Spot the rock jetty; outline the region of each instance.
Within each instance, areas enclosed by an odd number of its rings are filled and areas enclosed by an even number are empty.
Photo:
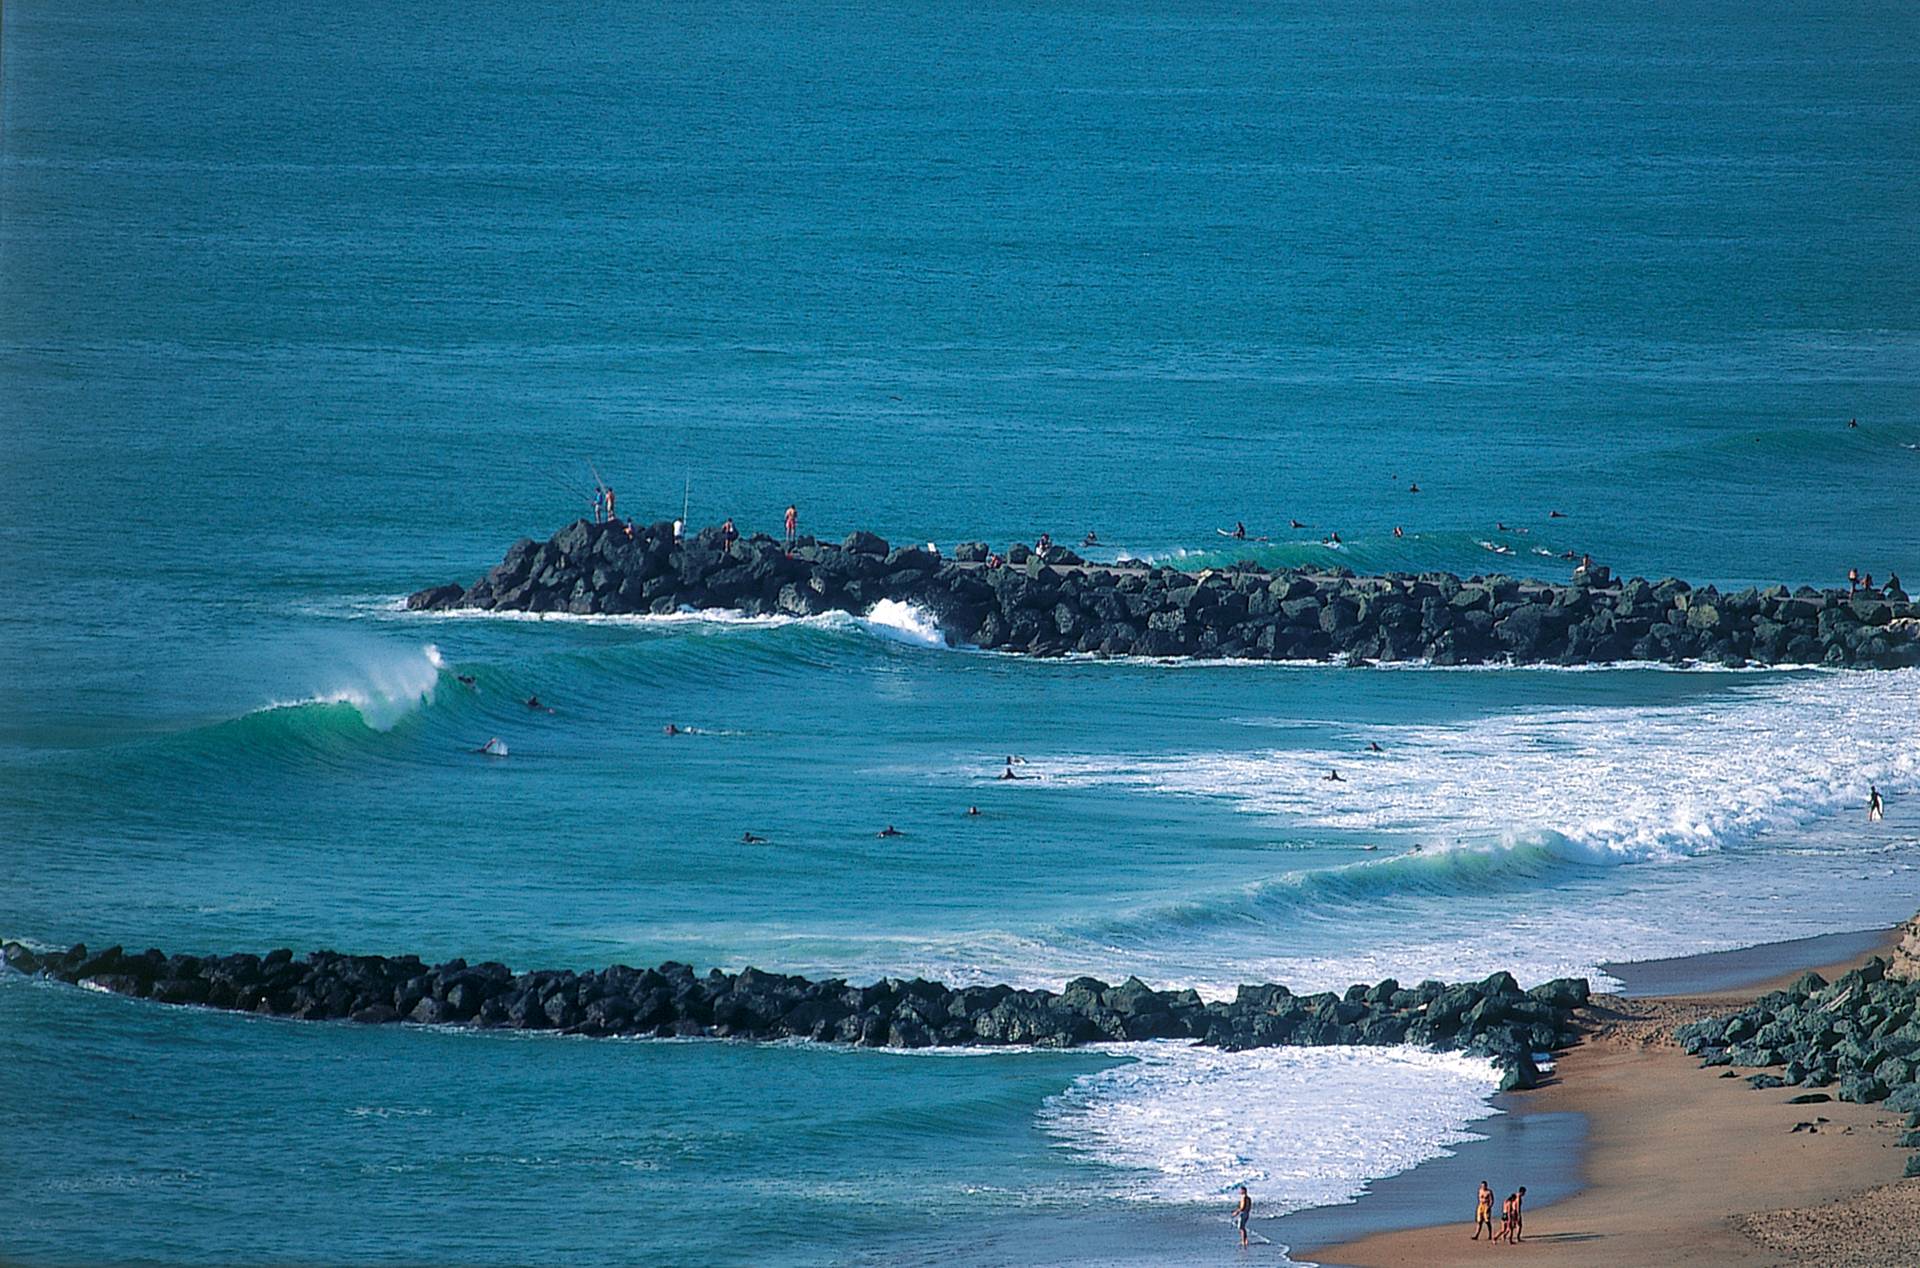
[[[1535,1055],[1564,1049],[1575,1040],[1574,1015],[1590,998],[1586,979],[1559,979],[1524,991],[1503,971],[1471,985],[1429,981],[1405,989],[1392,980],[1303,997],[1280,985],[1242,986],[1232,1001],[1204,1002],[1194,991],[1157,991],[1133,977],[1116,986],[1084,976],[1057,992],[888,978],[865,986],[747,970],[700,974],[681,962],[637,970],[619,964],[600,971],[542,970],[515,973],[501,962],[429,964],[413,956],[346,955],[328,951],[200,956],[75,947],[45,955],[11,940],[0,945],[5,964],[16,971],[167,1004],[199,1006],[291,1018],[373,1024],[412,1023],[602,1036],[797,1038],[870,1047],[1005,1046],[1071,1047],[1092,1042],[1185,1038],[1232,1051],[1280,1045],[1416,1044],[1489,1056],[1503,1069],[1502,1089],[1533,1087],[1540,1076]]]
[[[1780,586],[1724,593],[1675,579],[1616,581],[1600,568],[1564,584],[1439,573],[1357,576],[1349,571],[1266,570],[1250,563],[1195,573],[1154,566],[1090,564],[1061,546],[1037,553],[1017,544],[993,562],[983,542],[961,544],[950,556],[917,546],[895,548],[873,533],[855,532],[836,545],[802,537],[792,551],[764,534],[726,542],[715,527],[677,540],[670,522],[645,526],[580,520],[543,543],[523,538],[475,584],[434,586],[409,596],[409,608],[631,615],[717,608],[752,614],[865,613],[883,599],[915,604],[930,612],[950,643],[1026,654],[1315,660],[1586,664],[1626,661],[1791,664],[1886,668],[1920,665],[1920,613],[1897,591],[1890,597]]]
[[[1816,972],[1806,972],[1786,989],[1765,995],[1739,1011],[1678,1026],[1673,1035],[1684,1051],[1701,1056],[1702,1065],[1781,1070],[1750,1075],[1747,1080],[1754,1088],[1833,1088],[1833,1093],[1810,1092],[1794,1099],[1802,1103],[1837,1098],[1863,1104],[1880,1103],[1913,1116],[1900,1144],[1920,1150],[1920,982],[1888,976],[1889,960],[1877,956],[1829,983]],[[1909,1159],[1905,1174],[1920,1177],[1920,1153]]]

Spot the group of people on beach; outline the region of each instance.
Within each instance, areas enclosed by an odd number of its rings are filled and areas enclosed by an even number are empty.
[[[1470,1240],[1479,1240],[1482,1232],[1486,1233],[1490,1244],[1504,1240],[1510,1244],[1517,1244],[1522,1240],[1523,1206],[1527,1188],[1522,1185],[1501,1204],[1501,1226],[1497,1232],[1492,1225],[1494,1191],[1485,1180],[1480,1183],[1476,1207],[1475,1230]]]

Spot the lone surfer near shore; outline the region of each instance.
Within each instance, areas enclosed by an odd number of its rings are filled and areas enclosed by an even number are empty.
[[[1249,1245],[1248,1223],[1253,1203],[1246,1185],[1241,1185],[1237,1202],[1234,1211],[1234,1218],[1238,1231],[1240,1244],[1243,1248]]]
[[[763,844],[767,843],[767,838],[756,834],[750,831],[744,831],[741,840],[741,844]]]
[[[1243,522],[1237,520],[1231,535],[1237,540],[1245,540],[1247,536],[1247,530]]]
[[[508,756],[508,749],[503,740],[496,736],[489,739],[485,744],[474,750],[476,754],[502,758]]]
[[[1883,800],[1876,787],[1870,784],[1870,790],[1868,802],[1868,817],[1870,822],[1879,822],[1883,821],[1884,807]]]
[[[998,779],[1004,781],[1019,780],[1023,777],[1015,773],[1010,759],[1008,764]]]
[[[1322,779],[1327,782],[1346,782],[1336,769],[1330,768]]]
[[[543,711],[549,714],[555,713],[554,709],[542,702],[537,694],[528,696],[525,702],[526,707],[534,711]]]
[[[905,834],[890,824],[877,833],[878,838],[896,838],[903,837]]]

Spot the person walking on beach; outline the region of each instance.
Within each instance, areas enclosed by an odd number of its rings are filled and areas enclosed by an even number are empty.
[[[1491,1219],[1494,1195],[1488,1183],[1484,1179],[1480,1184],[1476,1205],[1475,1230],[1470,1240],[1479,1240],[1483,1228],[1490,1242],[1494,1235]]]
[[[1526,1190],[1525,1186],[1520,1186],[1512,1200],[1512,1230],[1511,1243],[1516,1244],[1522,1239],[1523,1207]]]
[[[1882,798],[1876,787],[1870,784],[1870,793],[1868,803],[1868,814],[1869,822],[1881,822],[1883,818],[1884,807]]]
[[[1248,1189],[1242,1184],[1239,1188],[1239,1195],[1234,1212],[1234,1218],[1238,1229],[1240,1245],[1244,1248],[1249,1244],[1248,1223],[1253,1204]]]
[[[786,508],[785,518],[786,549],[789,556],[795,547],[797,540],[797,507],[791,504]]]
[[[1514,1230],[1515,1206],[1517,1199],[1517,1195],[1511,1193],[1502,1205],[1502,1225],[1498,1232],[1493,1235],[1489,1242],[1497,1242],[1505,1240],[1511,1242]]]

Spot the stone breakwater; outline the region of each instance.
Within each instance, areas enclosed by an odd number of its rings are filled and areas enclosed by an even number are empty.
[[[1911,1115],[1900,1145],[1920,1150],[1920,983],[1888,976],[1889,960],[1876,957],[1829,983],[1815,972],[1805,973],[1786,989],[1764,995],[1742,1010],[1678,1026],[1673,1035],[1684,1051],[1701,1057],[1703,1065],[1749,1068],[1781,1067],[1780,1072],[1751,1074],[1747,1080],[1754,1088],[1833,1088],[1833,1093],[1807,1092],[1793,1098],[1795,1104],[1837,1099],[1863,1104],[1880,1103]],[[1920,1153],[1909,1158],[1905,1174],[1920,1177]]]
[[[1725,593],[1673,579],[1614,581],[1601,568],[1568,584],[1545,584],[1496,575],[1462,578],[1446,573],[1361,577],[1346,571],[1267,570],[1248,564],[1196,573],[1143,565],[1095,565],[1057,545],[1040,554],[1016,545],[1001,566],[990,566],[984,543],[963,543],[949,557],[921,547],[895,548],[871,533],[854,532],[838,545],[803,537],[792,551],[763,534],[726,543],[716,528],[677,541],[670,522],[644,526],[580,520],[543,543],[523,538],[477,583],[434,586],[409,596],[410,609],[631,615],[717,608],[753,615],[863,614],[884,599],[919,605],[933,615],[949,642],[1041,656],[1065,655],[1427,661],[1440,665],[1500,662],[1582,664],[1628,661],[1789,664],[1884,668],[1920,665],[1920,614],[1898,593],[1893,599],[1781,586]]]
[[[1193,991],[1158,991],[1131,977],[1117,986],[1082,976],[1058,992],[887,979],[864,986],[747,970],[701,974],[679,962],[641,970],[617,965],[600,971],[542,970],[516,973],[498,962],[425,964],[416,957],[354,956],[319,950],[297,959],[289,950],[211,957],[76,947],[46,955],[7,941],[0,955],[16,971],[168,1004],[200,1006],[290,1018],[371,1024],[416,1023],[599,1036],[794,1038],[871,1047],[1006,1046],[1070,1047],[1093,1042],[1185,1038],[1232,1051],[1279,1045],[1414,1044],[1486,1055],[1503,1069],[1502,1089],[1534,1087],[1539,1077],[1535,1054],[1558,1051],[1575,1041],[1574,1015],[1590,998],[1586,979],[1560,979],[1523,991],[1506,972],[1467,985],[1430,981],[1406,988],[1391,980],[1302,997],[1279,985],[1241,986],[1234,1000],[1205,1002]]]

